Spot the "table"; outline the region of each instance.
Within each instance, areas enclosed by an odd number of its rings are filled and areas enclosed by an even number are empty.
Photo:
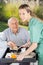
[[[11,63],[25,63],[30,62],[28,63],[33,62],[33,63],[36,62],[36,55],[31,58],[26,58],[26,57],[21,61],[17,61],[16,59],[8,58],[4,58],[5,55],[8,51],[8,49],[7,49],[5,54],[4,54],[3,58],[0,59],[0,63],[8,64],[9,65]]]

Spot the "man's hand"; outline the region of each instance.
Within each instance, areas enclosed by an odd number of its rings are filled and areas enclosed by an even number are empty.
[[[17,45],[14,43],[10,41],[10,42],[7,43],[8,46],[12,49],[17,48]]]

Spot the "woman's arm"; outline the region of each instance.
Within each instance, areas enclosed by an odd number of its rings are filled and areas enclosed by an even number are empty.
[[[37,48],[37,43],[32,43],[32,44],[27,50],[24,54],[24,55],[28,55],[29,54]]]
[[[24,53],[20,54],[17,58],[17,60],[23,60],[25,56],[29,54],[37,48],[37,43],[32,43],[32,44]]]
[[[22,47],[27,48],[25,47],[30,47],[31,44],[30,41],[29,42],[21,46]]]

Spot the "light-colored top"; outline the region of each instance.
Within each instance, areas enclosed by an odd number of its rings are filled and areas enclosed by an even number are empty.
[[[7,29],[3,31],[3,35],[4,36],[0,37],[0,41],[4,41],[9,42],[10,41],[14,42],[17,46],[20,46],[26,43],[31,39],[29,39],[30,37],[28,31],[26,29],[19,27],[18,30],[19,31],[15,34],[12,32],[10,28],[7,28]]]

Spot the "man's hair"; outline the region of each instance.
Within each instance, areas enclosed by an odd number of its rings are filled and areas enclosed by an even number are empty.
[[[8,24],[12,22],[12,20],[16,20],[18,23],[18,19],[14,17],[12,17],[8,19]]]

